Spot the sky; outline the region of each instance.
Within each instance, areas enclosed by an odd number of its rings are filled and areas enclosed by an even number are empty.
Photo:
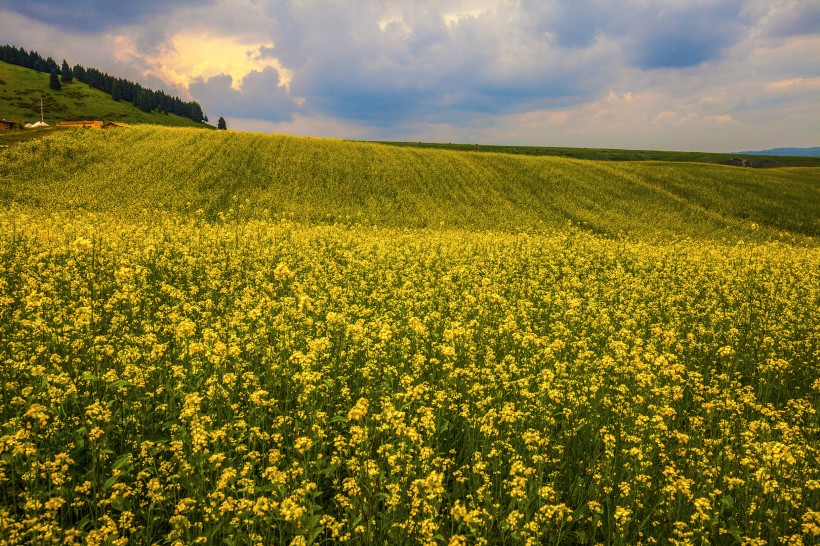
[[[712,151],[728,152],[790,146],[820,146],[820,0],[795,0],[270,0],[0,0],[0,41],[110,73],[200,103],[213,124],[222,115],[231,129],[356,139]]]

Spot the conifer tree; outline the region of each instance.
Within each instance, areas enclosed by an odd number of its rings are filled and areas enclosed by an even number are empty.
[[[63,83],[71,83],[73,80],[73,73],[66,60],[63,60],[61,71],[61,78]]]
[[[58,73],[56,69],[51,71],[50,80],[50,88],[53,90],[61,90],[61,85],[59,79]]]
[[[112,84],[111,94],[113,101],[120,101],[123,97],[121,87],[119,80],[115,79]]]
[[[222,130],[226,130],[227,128],[226,122],[224,118],[220,116],[218,120],[218,123],[217,128]]]

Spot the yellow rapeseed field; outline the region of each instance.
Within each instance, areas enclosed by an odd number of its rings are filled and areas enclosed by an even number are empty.
[[[37,544],[529,544],[770,544],[806,545],[820,542],[820,256],[813,244],[699,238],[649,242],[637,237],[610,237],[566,223],[536,231],[357,225],[261,217],[232,199],[219,214],[173,207],[145,208],[122,200],[105,207],[54,206],[53,201],[6,200],[0,216],[0,545]],[[42,152],[45,143],[3,153],[7,159]],[[43,195],[58,194],[60,181],[42,182]],[[67,182],[63,193],[91,191]],[[7,194],[22,177],[0,186]]]

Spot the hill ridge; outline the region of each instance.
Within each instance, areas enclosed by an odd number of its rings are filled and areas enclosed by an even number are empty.
[[[795,147],[782,147],[765,150],[751,151],[738,152],[738,154],[753,155],[773,155],[795,157],[820,157],[820,147],[797,148]]]
[[[30,205],[46,202],[59,209],[141,214],[144,209],[187,214],[201,209],[204,219],[243,218],[283,218],[304,222],[376,225],[399,228],[446,227],[471,230],[522,231],[550,231],[571,224],[599,235],[653,241],[692,238],[719,240],[778,241],[815,245],[820,232],[820,168],[754,169],[691,163],[581,161],[577,159],[393,147],[380,144],[278,135],[141,126],[112,132],[70,131],[0,151],[0,202]]]

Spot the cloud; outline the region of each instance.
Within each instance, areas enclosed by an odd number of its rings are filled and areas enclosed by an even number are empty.
[[[774,36],[783,37],[814,34],[820,33],[820,4],[807,0],[799,1],[791,0],[774,2],[765,21],[768,32]]]
[[[258,127],[369,138],[396,138],[569,145],[703,147],[728,150],[775,146],[779,138],[816,146],[818,118],[816,99],[820,44],[817,1],[809,0],[544,0],[399,0],[353,1],[276,0],[146,1],[120,5],[84,0],[75,3],[0,0],[0,32],[6,41],[115,74],[199,101],[210,117],[227,116],[233,127]]]
[[[274,49],[273,44],[244,43],[236,37],[204,31],[183,30],[169,36],[165,44],[149,53],[125,34],[114,34],[113,39],[117,45],[115,55],[118,59],[131,58],[141,63],[145,74],[149,74],[184,87],[197,78],[207,78],[221,74],[227,74],[232,77],[237,88],[241,79],[254,70],[259,71],[267,67],[273,68],[281,76],[283,85],[288,86],[291,75],[271,53]]]
[[[306,106],[324,115],[333,115],[380,125],[386,125],[418,119],[455,119],[466,112],[492,114],[518,111],[550,104],[558,107],[590,97],[601,83],[611,77],[618,64],[611,59],[612,44],[599,40],[582,49],[565,50],[551,42],[550,38],[527,30],[529,14],[515,3],[506,2],[501,5],[481,7],[456,16],[446,6],[424,3],[410,7],[403,3],[382,4],[382,10],[365,3],[352,5],[335,4],[327,6],[318,15],[301,3],[277,3],[271,10],[272,17],[281,23],[274,35],[282,64],[293,71],[292,93],[306,98]]]
[[[554,41],[557,46],[568,49],[589,47],[599,36],[612,33],[617,24],[620,9],[627,4],[610,2],[606,0],[557,0],[553,2],[544,2],[537,0],[523,0],[522,11],[527,14],[531,31]]]
[[[145,18],[171,12],[181,6],[201,6],[212,3],[208,0],[140,0],[118,1],[100,0],[26,0],[21,2],[13,0],[0,0],[0,9],[11,9],[34,20],[65,29],[76,31],[101,31],[125,24],[133,24]]]
[[[820,89],[820,77],[808,78],[798,77],[800,78],[795,78],[773,81],[766,85],[766,89],[772,91],[805,90],[815,90]]]
[[[204,104],[214,117],[220,116],[275,121],[291,121],[298,107],[296,100],[292,98],[280,80],[278,72],[269,66],[260,71],[253,70],[244,76],[236,87],[231,75],[221,74],[206,79],[200,78],[194,80],[189,87],[190,93]]]
[[[725,0],[718,2],[695,2],[669,8],[663,3],[652,3],[653,8],[637,15],[634,25],[624,31],[630,58],[635,65],[644,69],[670,68],[677,69],[694,66],[719,58],[728,47],[736,43],[743,35],[746,26],[741,19],[742,4],[737,0]]]

